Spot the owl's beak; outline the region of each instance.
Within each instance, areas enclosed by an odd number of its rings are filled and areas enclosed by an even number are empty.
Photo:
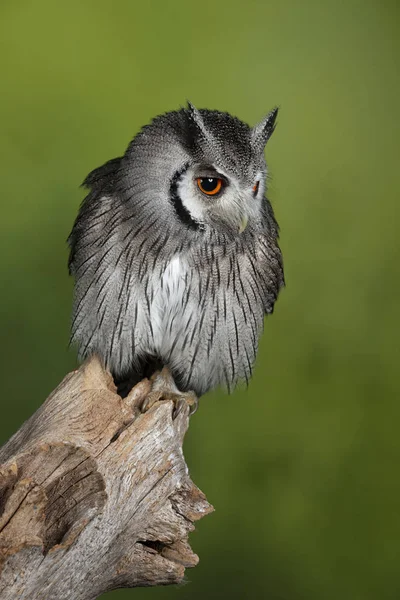
[[[243,233],[245,230],[248,224],[248,217],[249,216],[245,215],[242,217],[242,221],[241,224],[239,228],[239,234]]]

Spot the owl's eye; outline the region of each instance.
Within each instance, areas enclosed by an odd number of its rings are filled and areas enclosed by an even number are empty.
[[[253,191],[254,196],[256,196],[258,192],[259,186],[259,181],[257,181],[253,187],[252,189]]]
[[[209,196],[216,195],[221,190],[223,183],[222,179],[218,178],[197,178],[197,184],[201,192]]]

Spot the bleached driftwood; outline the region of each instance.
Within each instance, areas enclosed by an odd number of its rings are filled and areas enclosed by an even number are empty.
[[[185,567],[194,567],[199,560],[188,544],[188,534],[194,527],[193,523],[212,510],[204,495],[190,480],[182,451],[183,439],[188,426],[189,406],[185,404],[173,420],[173,401],[153,401],[160,399],[162,385],[143,380],[124,400],[117,394],[111,377],[94,357],[78,370],[69,374],[39,409],[0,450],[0,600],[30,599],[90,600],[109,590],[121,587],[149,586],[178,583],[183,579]],[[152,406],[142,413],[144,400]]]

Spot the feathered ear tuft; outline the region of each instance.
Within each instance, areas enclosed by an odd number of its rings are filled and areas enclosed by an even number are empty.
[[[211,141],[212,135],[207,129],[204,122],[199,110],[192,105],[188,100],[187,103],[187,112],[190,130],[194,139],[200,134],[204,141]]]
[[[278,107],[276,107],[270,111],[264,119],[253,128],[252,133],[252,146],[262,151],[275,129],[276,125],[276,120],[278,112]]]

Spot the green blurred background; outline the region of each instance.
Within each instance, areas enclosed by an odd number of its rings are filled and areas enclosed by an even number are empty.
[[[187,572],[188,584],[179,587],[117,591],[103,596],[108,599],[178,600],[264,598],[268,600],[398,600],[400,596],[399,368],[398,315],[400,296],[399,265],[399,93],[400,9],[398,1],[295,1],[147,2],[91,0],[47,1],[2,0],[0,7],[1,137],[0,303],[2,392],[0,442],[8,438],[77,362],[68,345],[72,284],[67,274],[67,237],[84,193],[77,187],[91,169],[122,153],[133,135],[156,114],[180,107],[188,98],[197,106],[227,110],[253,124],[277,103],[281,108],[278,127],[266,150],[272,176],[269,194],[281,226],[287,283],[273,316],[267,320],[257,368],[249,389],[229,396],[215,392],[204,398],[187,435],[185,450],[192,477],[216,508],[216,512],[199,523],[190,541],[201,560],[197,568]]]

